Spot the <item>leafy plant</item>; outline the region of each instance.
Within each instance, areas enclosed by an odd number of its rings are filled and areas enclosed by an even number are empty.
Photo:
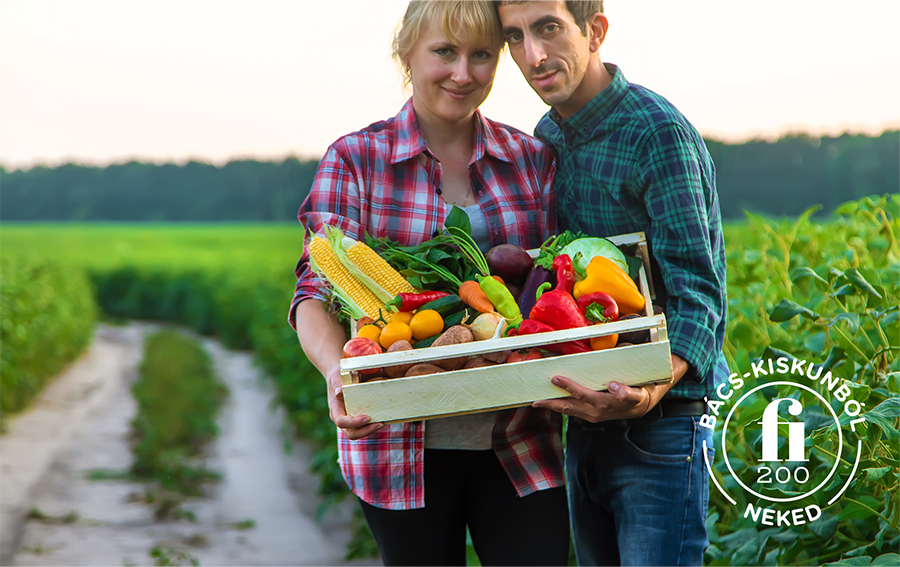
[[[765,508],[765,501],[750,497],[736,486],[723,461],[716,466],[716,476],[738,503],[734,507],[712,488],[708,526],[712,543],[705,560],[712,565],[814,565],[836,560],[841,564],[897,564],[900,511],[897,493],[900,476],[898,446],[900,421],[900,294],[897,196],[848,202],[837,209],[838,219],[826,224],[809,223],[810,209],[794,222],[773,223],[751,215],[743,238],[729,244],[729,306],[731,312],[726,349],[734,372],[749,368],[752,361],[786,357],[821,361],[821,372],[831,372],[866,409],[860,416],[866,419],[849,433],[836,476],[826,488],[834,491],[851,473],[857,457],[857,439],[861,441],[858,470],[846,491],[831,506],[822,506],[822,517],[810,524],[767,528],[742,515],[748,504]],[[737,474],[756,465],[753,447],[759,440],[746,430],[725,441]],[[830,417],[810,434],[812,454],[835,460],[839,443],[837,427]],[[824,480],[828,467],[813,469],[811,486]],[[839,400],[832,399],[832,407],[839,416],[845,409]],[[839,418],[843,429],[854,417],[845,413]],[[830,389],[821,381],[814,383],[820,393],[827,394]],[[750,406],[769,401],[759,396],[746,402]],[[809,498],[794,503],[794,508],[816,503]],[[781,388],[778,396],[790,396],[790,388]],[[786,496],[783,488],[775,487],[773,493]]]

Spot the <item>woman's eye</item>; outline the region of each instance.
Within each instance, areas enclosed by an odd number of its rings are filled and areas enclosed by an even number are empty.
[[[490,59],[493,57],[492,53],[491,53],[487,51],[478,51],[473,54],[473,58],[478,59],[485,60]]]
[[[433,50],[435,54],[436,54],[442,57],[450,55],[453,52],[448,48],[440,48]]]

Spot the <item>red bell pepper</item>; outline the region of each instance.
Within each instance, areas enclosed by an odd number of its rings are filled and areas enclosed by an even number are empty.
[[[540,348],[559,354],[574,354],[584,352],[588,352],[592,350],[588,342],[584,340],[580,340],[561,343],[542,345]],[[545,323],[531,319],[524,319],[517,329],[510,329],[507,336],[527,335],[558,330]]]
[[[580,310],[591,323],[603,323],[615,321],[619,318],[619,311],[618,306],[614,299],[608,294],[603,292],[594,292],[582,296],[577,300],[577,304]]]
[[[386,304],[386,307],[395,309],[402,312],[412,311],[430,302],[450,294],[439,291],[429,291],[420,293],[400,293],[393,299]]]
[[[571,295],[576,278],[573,261],[568,254],[560,254],[553,260],[552,269],[556,272],[557,282],[555,291],[564,291]]]
[[[530,314],[531,319],[542,322],[558,330],[583,327],[587,326],[588,322],[572,296],[568,293],[560,289],[559,283],[556,290],[546,293],[542,292],[551,285],[545,282],[538,289],[537,295],[538,299]]]

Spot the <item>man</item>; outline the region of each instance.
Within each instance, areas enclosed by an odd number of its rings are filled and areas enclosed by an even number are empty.
[[[551,408],[570,416],[567,438],[567,478],[576,554],[580,565],[700,565],[708,542],[705,526],[708,503],[708,479],[702,456],[703,441],[712,455],[712,431],[699,426],[705,398],[729,372],[722,353],[726,312],[724,247],[713,163],[698,132],[666,99],[640,86],[628,83],[619,67],[602,63],[598,53],[609,27],[600,1],[498,2],[498,10],[511,54],[532,88],[552,108],[536,127],[536,134],[555,148],[559,159],[555,186],[561,228],[603,237],[643,230],[648,239],[656,297],[654,303],[665,310],[675,383],[635,388],[611,382],[608,392],[592,392],[558,375],[552,382],[570,392],[571,398],[535,402],[534,406]]]

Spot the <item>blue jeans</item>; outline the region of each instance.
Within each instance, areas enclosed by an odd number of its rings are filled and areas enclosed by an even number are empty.
[[[577,423],[570,423],[567,432],[566,465],[570,513],[578,565],[642,565],[647,566],[702,565],[704,551],[709,544],[705,524],[708,508],[708,475],[702,456],[702,441],[706,440],[711,462],[713,455],[713,436],[710,430],[699,427],[699,417],[671,417],[632,427],[602,424],[589,425],[589,431]]]

